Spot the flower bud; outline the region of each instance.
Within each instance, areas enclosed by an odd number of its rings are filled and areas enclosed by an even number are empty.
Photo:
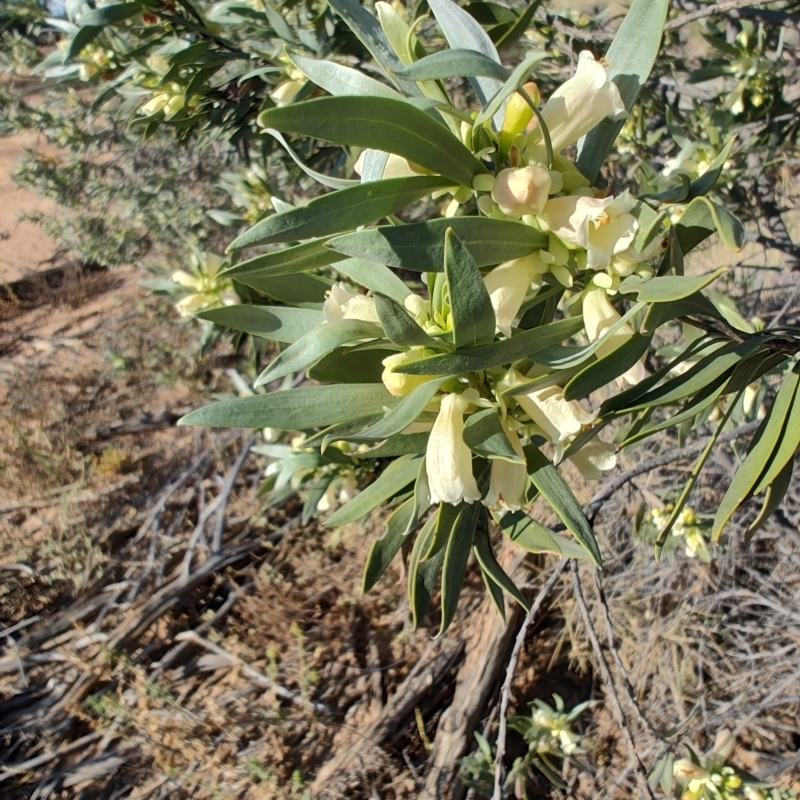
[[[423,375],[410,375],[394,372],[397,368],[407,365],[426,357],[426,352],[420,348],[399,353],[389,356],[382,361],[384,368],[382,375],[382,380],[386,388],[393,396],[402,397],[408,394],[416,387],[432,379],[435,376]]]
[[[551,178],[549,170],[537,164],[528,167],[503,169],[497,176],[491,195],[493,199],[504,214],[517,217],[529,214],[539,214],[543,209],[547,201],[551,186]]]

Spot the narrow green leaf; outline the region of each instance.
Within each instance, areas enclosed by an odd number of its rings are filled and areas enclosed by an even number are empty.
[[[509,72],[499,63],[474,50],[468,49],[446,49],[426,56],[415,62],[395,71],[397,75],[414,81],[431,80],[437,80],[452,77],[467,77],[480,76],[491,77],[503,82],[509,77]]]
[[[669,8],[669,0],[633,0],[605,56],[608,65],[607,75],[617,86],[627,111],[631,111],[652,69],[660,47],[664,26]],[[580,170],[593,184],[624,122],[605,119],[579,143],[576,164]]]
[[[380,294],[375,294],[375,304],[378,315],[386,335],[394,344],[405,347],[423,346],[435,347],[439,344],[427,334],[406,311],[403,307],[390,298]]]
[[[314,170],[309,167],[302,158],[299,157],[280,132],[273,129],[267,128],[263,132],[270,135],[279,142],[290,157],[300,169],[321,185],[337,190],[350,187],[359,183],[359,181],[347,179],[336,178]]]
[[[336,348],[364,339],[380,338],[384,333],[379,326],[373,323],[352,319],[343,319],[337,321],[321,325],[311,330],[278,355],[261,374],[255,383],[257,387],[304,369]]]
[[[726,246],[736,251],[740,251],[744,243],[744,229],[738,219],[723,206],[718,205],[705,197],[698,197],[691,201],[684,211],[681,217],[675,224],[675,229],[682,253],[686,254],[716,231]]]
[[[619,287],[620,294],[636,294],[640,302],[653,303],[673,302],[686,298],[700,291],[729,270],[726,266],[707,274],[699,276],[670,275],[651,278],[640,283],[626,284],[624,280]]]
[[[437,176],[410,176],[359,184],[317,197],[304,206],[267,217],[241,235],[229,246],[229,250],[238,250],[263,244],[284,243],[315,237],[324,237],[350,230],[391,215],[434,191],[448,187],[449,181]]]
[[[584,397],[601,388],[607,386],[637,364],[648,349],[653,335],[634,333],[628,340],[607,355],[584,368],[576,375],[569,380],[564,387],[564,397],[568,400],[574,400]]]
[[[482,507],[479,502],[471,504],[463,504],[444,551],[444,558],[442,570],[441,605],[441,619],[438,637],[442,636],[453,620],[457,607],[475,534],[479,512]]]
[[[390,298],[396,303],[402,305],[406,297],[413,293],[403,281],[382,264],[353,258],[337,262],[335,270],[351,280],[375,293],[379,293]]]
[[[485,168],[460,141],[443,126],[426,113],[405,102],[382,97],[350,97],[320,98],[266,110],[259,115],[258,121],[261,126],[312,137],[344,145],[365,147],[397,154],[455,183],[471,187],[473,178],[486,172]]]
[[[784,465],[767,488],[759,514],[749,526],[745,535],[745,544],[748,546],[753,536],[773,514],[777,511],[787,492],[791,483],[794,465],[794,459],[790,458]]]
[[[458,350],[472,348],[490,343],[494,339],[496,323],[493,307],[481,274],[469,251],[453,232],[452,228],[448,228],[445,234],[445,247],[444,270],[449,288],[449,297],[452,315],[454,347]]]
[[[719,506],[713,522],[711,536],[716,541],[735,511],[753,492],[761,477],[768,468],[780,445],[780,440],[785,429],[788,416],[793,404],[798,382],[794,374],[795,380],[786,379],[781,386],[754,438],[746,457],[736,472]]]
[[[595,565],[600,566],[602,559],[594,533],[579,504],[569,487],[553,464],[534,446],[527,446],[525,450],[528,461],[529,474],[534,485],[553,508],[567,528],[584,548]]]
[[[358,454],[363,458],[392,458],[405,455],[420,455],[425,453],[429,436],[429,431],[410,434],[401,433],[388,438],[376,447]]]
[[[254,288],[258,288],[253,282],[271,278],[319,269],[344,260],[346,256],[326,248],[323,240],[315,240],[272,252],[235,264],[219,273],[220,277],[229,277]]]
[[[307,368],[306,373],[310,379],[324,383],[382,383],[383,359],[393,354],[394,351],[379,349],[364,351],[359,351],[352,347],[341,347],[333,350]]]
[[[303,507],[301,520],[301,524],[307,525],[314,516],[317,510],[317,507],[333,480],[333,474],[326,474],[312,486],[307,495]]]
[[[376,480],[334,513],[324,524],[329,527],[333,527],[353,522],[363,517],[377,507],[397,494],[411,483],[417,476],[419,465],[419,460],[412,457],[402,457],[391,463]]]
[[[124,2],[122,3],[112,4],[91,10],[79,16],[77,21],[80,26],[95,27],[104,27],[108,25],[114,25],[124,21],[140,13],[143,8],[142,3],[136,2]]]
[[[575,541],[556,534],[528,516],[524,510],[507,513],[498,521],[502,531],[516,544],[528,552],[535,553],[553,553],[564,558],[588,558],[587,551]]]
[[[497,458],[514,463],[525,463],[524,457],[519,456],[513,448],[501,423],[496,409],[491,408],[475,412],[468,417],[463,434],[463,440],[472,451],[478,455],[490,459]]]
[[[450,539],[455,525],[459,515],[465,504],[463,502],[456,505],[445,503],[440,503],[435,514],[436,519],[435,523],[434,532],[427,547],[422,556],[423,560],[427,560],[432,558],[442,551],[443,551]]]
[[[350,441],[381,441],[402,433],[408,426],[414,422],[432,400],[442,385],[446,382],[449,378],[440,378],[428,381],[416,387],[397,404],[384,418],[352,437],[348,437]]]
[[[583,317],[573,317],[554,322],[544,326],[519,333],[511,338],[478,347],[466,349],[458,353],[440,355],[417,361],[396,369],[398,373],[417,375],[455,375],[467,372],[474,372],[512,363],[524,358],[533,358],[538,353],[574,335],[583,329]]]
[[[529,607],[525,599],[517,586],[503,569],[496,559],[490,538],[485,509],[482,509],[476,530],[474,542],[474,553],[479,564],[484,573],[498,586],[515,600],[527,612]]]
[[[373,543],[366,560],[362,582],[362,590],[365,594],[374,586],[387,569],[402,545],[406,535],[406,531],[414,513],[414,498],[410,498],[394,510],[387,520],[382,537]]]
[[[390,87],[370,77],[358,70],[325,60],[307,58],[292,52],[288,58],[307,78],[333,96],[356,96],[385,97],[397,100],[403,100],[403,96]]]
[[[303,387],[250,397],[222,401],[194,410],[180,419],[179,425],[200,425],[222,427],[253,428],[273,427],[283,430],[298,431],[354,420],[383,412],[385,406],[392,407],[398,402],[382,385],[364,384]]]
[[[387,226],[360,231],[335,237],[327,245],[338,253],[417,272],[443,272],[446,229],[451,228],[468,250],[479,268],[490,266],[532,254],[548,246],[547,235],[531,226],[516,222],[483,217],[465,216],[397,226]]]
[[[322,312],[307,309],[253,305],[235,305],[222,307],[198,313],[197,317],[211,322],[217,325],[256,336],[286,343],[293,343],[324,322]]]
[[[409,560],[408,571],[408,594],[412,617],[412,623],[415,628],[419,626],[429,607],[444,556],[444,549],[428,560],[423,560],[423,556],[427,550],[434,531],[437,515],[433,514],[427,521],[415,540]]]

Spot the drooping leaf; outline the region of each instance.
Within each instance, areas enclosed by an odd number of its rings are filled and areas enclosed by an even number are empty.
[[[487,172],[485,168],[460,141],[443,126],[426,113],[405,102],[382,97],[366,97],[345,96],[320,98],[270,109],[260,113],[258,121],[261,126],[321,139],[344,145],[365,147],[396,154],[457,184],[471,186],[474,177]]]
[[[608,63],[607,76],[617,85],[626,110],[631,111],[652,69],[660,47],[664,26],[669,8],[669,0],[633,0],[605,56]],[[580,170],[593,184],[624,122],[605,119],[578,143],[578,155],[576,163]]]
[[[373,542],[366,560],[362,582],[362,590],[365,594],[374,586],[387,569],[402,545],[414,512],[414,503],[413,498],[409,498],[394,510],[387,520],[384,532],[381,538]]]
[[[503,569],[496,559],[489,534],[487,514],[486,510],[482,508],[476,530],[473,547],[476,558],[484,574],[488,576],[493,582],[520,604],[523,609],[528,610],[528,604],[517,586]]]
[[[581,507],[566,482],[547,457],[542,454],[539,449],[532,445],[525,448],[530,477],[534,485],[553,508],[567,528],[584,548],[595,565],[600,566],[602,559],[593,530],[585,516]]]
[[[791,483],[794,465],[794,459],[789,459],[767,488],[759,513],[747,529],[745,536],[745,544],[748,546],[753,536],[773,514],[777,511],[787,492]]]
[[[370,262],[359,259],[346,259],[336,263],[336,271],[349,278],[354,282],[366,288],[375,293],[379,293],[390,298],[396,303],[402,305],[406,297],[410,295],[411,291],[403,281],[382,264],[374,262]]]
[[[422,175],[387,179],[364,184],[360,183],[317,197],[304,206],[267,217],[235,239],[228,249],[233,251],[264,244],[284,243],[317,237],[324,237],[351,230],[388,216],[433,192],[448,186],[450,182],[440,177]]]
[[[393,351],[378,349],[359,351],[354,347],[347,346],[334,349],[306,369],[306,374],[310,379],[325,383],[381,383],[383,368],[382,360],[393,354]]]
[[[444,556],[443,550],[430,559],[423,560],[424,555],[434,534],[434,528],[437,518],[435,513],[427,521],[415,539],[408,565],[408,594],[412,617],[412,623],[414,627],[418,627],[428,610]]]
[[[237,305],[221,307],[198,313],[197,317],[221,326],[252,335],[286,343],[295,342],[324,321],[322,313],[318,311],[297,308],[275,307],[256,305]]]
[[[450,227],[468,250],[479,268],[490,266],[529,255],[548,246],[547,235],[530,226],[516,222],[482,217],[464,216],[398,226],[387,226],[360,231],[335,237],[327,243],[331,249],[342,254],[418,272],[442,272],[444,263],[445,232]]]
[[[454,618],[466,572],[467,565],[473,542],[480,511],[483,507],[478,503],[467,504],[463,503],[444,551],[442,570],[441,603],[441,618],[438,636],[442,636],[448,628]]]
[[[417,361],[397,368],[396,372],[415,375],[452,375],[483,370],[514,362],[526,358],[534,358],[536,354],[577,333],[583,328],[583,317],[572,317],[519,333],[511,338],[478,347],[466,349],[456,353],[439,355]]]
[[[376,447],[359,454],[362,458],[386,458],[407,455],[420,455],[425,453],[430,432],[420,432],[408,434],[402,433],[391,436]]]
[[[524,457],[518,455],[513,448],[501,423],[496,409],[492,408],[475,412],[470,415],[465,425],[463,436],[464,443],[476,454],[490,459],[497,458],[514,463],[525,463]]]
[[[344,319],[317,326],[311,330],[278,355],[261,374],[254,385],[261,386],[290,374],[300,371],[337,348],[360,340],[379,338],[383,335],[382,329],[374,323],[351,319]]]
[[[437,347],[437,342],[430,337],[405,310],[403,307],[390,298],[380,294],[375,294],[375,304],[378,315],[386,335],[395,344],[406,347],[422,346]]]
[[[433,53],[394,72],[398,75],[413,81],[430,80],[437,80],[452,77],[490,77],[503,82],[509,77],[508,70],[496,61],[473,49],[448,49]]]
[[[740,251],[744,243],[744,229],[738,219],[725,207],[715,203],[706,197],[697,197],[688,204],[681,217],[674,225],[682,253],[686,254],[716,231],[726,246],[735,251]]]
[[[450,291],[449,296],[452,318],[454,347],[458,350],[473,348],[490,343],[494,339],[496,322],[492,303],[480,272],[469,251],[449,227],[445,234],[444,270]]]
[[[440,378],[428,381],[416,387],[397,404],[384,418],[353,436],[348,438],[352,441],[380,441],[394,436],[401,433],[421,414],[434,397],[447,378]]]
[[[195,410],[180,419],[178,425],[200,425],[221,427],[258,428],[270,427],[283,430],[296,431],[325,426],[382,413],[385,406],[392,407],[398,402],[382,385],[365,384],[302,387],[261,395],[218,402]]]
[[[688,297],[700,291],[729,270],[726,266],[709,273],[699,276],[670,275],[651,278],[639,283],[630,283],[626,285],[626,281],[621,282],[619,289],[620,293],[627,294],[636,294],[640,302],[655,303],[674,302]]]
[[[219,273],[220,277],[230,277],[246,285],[258,288],[252,281],[261,281],[266,278],[271,278],[318,269],[344,260],[346,256],[326,248],[324,240],[315,240],[272,252],[235,264]]]
[[[326,60],[307,58],[294,53],[289,56],[290,61],[314,83],[333,96],[347,96],[360,95],[372,97],[386,97],[398,100],[403,100],[403,96],[390,87],[370,77],[361,71]]]
[[[303,159],[298,156],[280,132],[274,129],[266,128],[263,133],[269,134],[279,142],[290,157],[300,169],[320,184],[336,190],[350,187],[359,183],[359,181],[337,178],[321,173],[310,168]]]
[[[597,361],[584,368],[564,385],[564,399],[573,400],[586,397],[593,392],[610,384],[636,365],[647,351],[653,335],[643,335],[637,332],[632,335],[627,341]]]
[[[516,544],[531,553],[553,553],[564,558],[589,558],[588,553],[582,546],[575,541],[561,536],[551,531],[527,515],[523,510],[507,513],[500,519],[499,524],[503,532]]]
[[[77,21],[80,26],[95,27],[103,27],[120,23],[140,13],[143,9],[143,4],[139,2],[124,2],[122,3],[111,4],[90,10],[80,15]]]
[[[333,527],[353,522],[361,518],[383,503],[396,495],[413,481],[417,476],[419,465],[419,459],[412,457],[401,457],[391,463],[376,480],[334,513],[324,524],[329,527]]]
[[[761,477],[769,467],[778,449],[794,399],[798,384],[797,375],[793,373],[794,380],[786,379],[781,386],[766,416],[756,434],[744,460],[737,470],[718,508],[713,522],[711,535],[715,542],[735,511],[753,492]]]

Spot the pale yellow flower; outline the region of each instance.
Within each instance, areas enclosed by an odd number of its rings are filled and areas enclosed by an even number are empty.
[[[603,472],[613,469],[616,465],[616,450],[615,445],[595,439],[582,447],[579,451],[568,457],[586,480],[600,480],[603,476]]]
[[[504,426],[507,437],[520,461],[516,463],[497,458],[492,460],[489,490],[482,503],[490,508],[504,508],[514,511],[523,508],[526,504],[526,494],[528,481],[527,468],[521,443],[517,433]]]
[[[435,504],[441,502],[455,505],[463,501],[470,503],[480,500],[480,492],[472,472],[472,453],[463,441],[464,421],[463,416],[470,403],[459,394],[447,394],[442,398],[439,412],[430,433],[426,451],[426,466],[431,502]]]
[[[332,286],[323,305],[323,315],[326,323],[346,319],[353,319],[378,323],[380,322],[373,298],[355,292],[351,292],[342,281]]]
[[[430,380],[435,376],[427,375],[409,375],[395,372],[396,369],[424,358],[427,354],[421,349],[413,349],[386,357],[382,361],[384,368],[381,376],[385,387],[393,396],[402,397],[408,394],[416,387]]]
[[[506,262],[494,268],[483,279],[495,313],[497,329],[507,337],[511,337],[511,327],[531,286],[532,282],[539,278],[548,270],[548,266],[535,254],[526,257]]]
[[[537,164],[525,167],[504,169],[497,176],[491,194],[492,198],[504,214],[516,217],[539,214],[543,209],[550,193],[552,182],[550,171],[542,165]]]

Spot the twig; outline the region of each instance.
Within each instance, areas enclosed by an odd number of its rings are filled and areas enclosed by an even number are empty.
[[[220,552],[222,545],[222,537],[225,525],[225,515],[229,498],[236,480],[255,441],[253,435],[248,435],[240,453],[230,470],[220,491],[221,500],[218,506],[212,541],[212,552],[216,554]]]
[[[233,664],[240,666],[244,674],[256,683],[272,691],[277,696],[299,706],[304,707],[320,714],[327,715],[333,713],[325,705],[311,701],[299,694],[293,692],[272,680],[239,657],[234,655],[220,646],[200,636],[194,631],[184,631],[175,636],[176,641],[197,643],[215,654],[228,659]]]
[[[640,791],[651,800],[655,800],[655,796],[648,782],[646,769],[637,750],[623,711],[604,655],[585,602],[580,581],[578,563],[572,559],[571,564],[572,581],[575,597],[600,670],[601,678],[606,688],[608,698],[631,754],[636,759],[637,773],[639,779]]]
[[[643,714],[633,695],[633,689],[627,672],[621,660],[616,644],[608,606],[599,569],[594,571],[594,577],[595,585],[598,595],[601,614],[606,632],[606,639],[622,684],[623,690],[630,709],[632,710],[640,725],[658,740],[662,739],[661,735]]]
[[[499,718],[499,726],[496,747],[496,759],[494,781],[494,790],[491,800],[501,800],[503,783],[505,778],[504,764],[507,730],[507,715],[515,669],[529,628],[536,618],[542,606],[567,565],[568,561],[564,559],[558,563],[550,577],[535,599],[518,633],[508,664],[502,689]]]
[[[748,7],[752,8],[772,2],[772,0],[722,0],[724,1],[707,6],[686,14],[666,24],[663,30],[668,31],[674,30],[699,19],[717,14],[724,14],[725,12]]]
[[[57,751],[47,753],[16,765],[10,765],[2,767],[4,771],[0,776],[0,783],[48,763],[96,741],[102,737],[103,732],[95,732],[76,740]]]
[[[589,521],[593,522],[603,503],[632,480],[640,475],[682,459],[701,453],[707,444],[707,439],[685,447],[669,451],[649,459],[644,460],[630,469],[607,481],[583,509]],[[721,435],[718,439],[718,445],[737,439],[755,432],[761,424],[760,419],[746,424]]]

